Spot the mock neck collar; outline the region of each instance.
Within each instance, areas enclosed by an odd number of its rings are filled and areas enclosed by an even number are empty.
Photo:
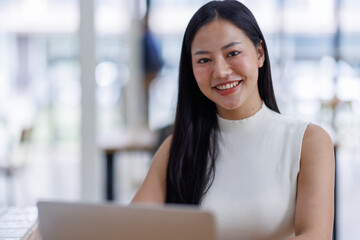
[[[219,122],[219,127],[221,131],[233,130],[235,128],[250,128],[255,125],[262,119],[263,119],[264,115],[268,108],[267,107],[263,101],[261,108],[253,115],[249,117],[243,119],[235,120],[231,120],[225,119],[220,116],[217,113],[218,124]]]

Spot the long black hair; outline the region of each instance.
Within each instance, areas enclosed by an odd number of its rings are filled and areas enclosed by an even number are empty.
[[[256,47],[261,43],[264,50],[265,60],[263,66],[259,69],[258,82],[259,93],[261,98],[270,109],[279,112],[276,102],[272,84],[270,65],[266,43],[262,33],[253,15],[248,8],[238,1],[232,0],[226,1],[211,1],[200,8],[194,15],[187,26],[183,40],[181,54],[179,72],[179,81],[177,107],[172,140],[168,162],[166,180],[166,203],[200,204],[203,197],[211,185],[215,175],[215,161],[217,156],[218,146],[217,141],[219,133],[217,118],[217,111],[215,103],[208,99],[200,90],[196,82],[193,72],[191,54],[191,45],[195,35],[200,28],[216,18],[228,21],[240,28],[251,40]]]

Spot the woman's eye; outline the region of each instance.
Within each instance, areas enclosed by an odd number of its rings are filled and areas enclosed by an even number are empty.
[[[208,62],[211,61],[209,58],[202,58],[204,59],[200,59],[198,62],[198,63],[203,64]]]
[[[237,55],[241,52],[237,51],[233,51],[229,53],[228,56],[228,57],[232,57]]]

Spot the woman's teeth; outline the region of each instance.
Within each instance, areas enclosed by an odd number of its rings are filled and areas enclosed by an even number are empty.
[[[239,82],[235,82],[229,83],[223,85],[219,85],[215,87],[219,90],[223,90],[230,89],[237,86],[240,82],[239,80]]]

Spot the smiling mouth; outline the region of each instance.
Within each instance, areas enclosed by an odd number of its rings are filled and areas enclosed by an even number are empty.
[[[228,83],[221,85],[215,86],[216,89],[221,90],[227,90],[235,87],[239,85],[242,80],[239,81],[230,83]]]

